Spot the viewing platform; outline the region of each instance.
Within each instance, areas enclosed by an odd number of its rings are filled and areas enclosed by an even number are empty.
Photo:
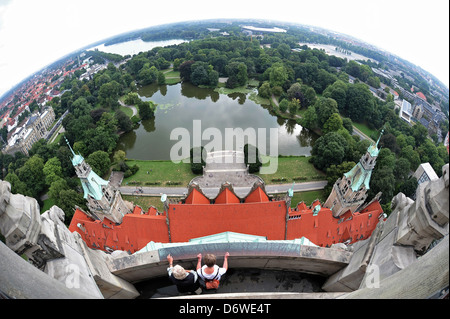
[[[249,173],[248,168],[245,163],[245,155],[243,151],[227,150],[223,151],[207,152],[206,164],[203,170],[203,175],[195,178],[191,180],[190,184],[194,183],[200,186],[206,196],[212,198],[216,197],[220,189],[221,185],[225,182],[232,184],[236,193],[240,197],[245,197],[249,192],[255,182],[265,183],[260,177]]]

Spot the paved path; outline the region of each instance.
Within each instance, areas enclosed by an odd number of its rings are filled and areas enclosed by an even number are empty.
[[[133,112],[132,116],[138,115],[137,114],[137,108],[133,105],[127,105],[123,102],[120,100],[118,100],[118,101],[121,106],[131,108]]]
[[[184,187],[159,187],[121,186],[119,189],[123,195],[132,195],[136,194],[143,196],[159,196],[163,194],[170,196],[186,196],[188,189]],[[313,182],[295,183],[294,188],[294,192],[310,191],[323,189],[327,185],[327,181],[311,181]],[[292,186],[292,184],[279,184],[275,185],[266,185],[265,187],[267,194],[275,194],[286,193]],[[213,196],[217,194],[220,189],[216,187],[209,188],[202,188],[202,191],[208,196]],[[235,187],[234,189],[237,194],[248,194],[251,188],[249,187]]]
[[[354,135],[358,136],[362,139],[367,139],[372,142],[374,142],[371,138],[366,135],[354,126],[353,127],[353,131],[352,135]]]

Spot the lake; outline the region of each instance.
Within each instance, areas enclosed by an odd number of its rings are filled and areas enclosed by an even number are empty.
[[[150,50],[156,47],[163,47],[173,45],[177,45],[184,42],[188,42],[186,40],[178,39],[167,40],[146,42],[140,39],[124,42],[123,42],[112,45],[106,46],[103,44],[97,46],[89,49],[89,50],[93,50],[97,49],[102,52],[119,54],[123,56],[128,55],[128,54],[132,56],[141,52],[145,52]]]
[[[169,160],[171,148],[179,141],[170,139],[171,132],[177,128],[185,129],[189,132],[192,146],[194,123],[201,123],[201,133],[207,133],[209,128],[216,128],[215,132],[220,132],[222,137],[216,144],[221,144],[225,149],[226,137],[225,130],[240,128],[245,132],[246,129],[258,133],[258,129],[265,133],[267,156],[272,149],[272,154],[287,155],[302,155],[309,156],[313,145],[318,136],[297,124],[294,120],[288,120],[280,118],[270,112],[270,106],[261,106],[250,99],[251,94],[220,94],[212,89],[200,88],[187,83],[180,83],[173,85],[164,85],[160,86],[155,84],[138,88],[138,93],[142,100],[155,102],[157,106],[154,119],[143,121],[138,128],[121,136],[118,143],[117,150],[124,150],[130,159],[147,160]],[[145,42],[140,39],[107,46],[102,45],[95,47],[100,51],[125,55],[131,55],[150,50],[155,47],[162,47],[181,43],[186,41],[178,39],[162,41]],[[271,148],[270,137],[270,128],[276,133],[277,143],[276,147]],[[206,138],[200,141],[204,147],[215,138]],[[257,143],[263,144],[262,134],[257,136]],[[236,142],[233,146],[236,150]]]
[[[209,128],[217,128],[222,138],[216,143],[225,149],[226,137],[226,130],[240,128],[244,131],[250,128],[257,134],[259,128],[265,134],[267,155],[276,153],[280,155],[302,155],[309,156],[313,144],[318,136],[303,128],[293,120],[282,119],[271,113],[268,106],[262,106],[256,103],[249,98],[251,94],[219,94],[212,89],[200,88],[186,82],[173,85],[166,85],[160,86],[155,84],[138,88],[138,94],[142,100],[155,102],[157,106],[154,119],[143,121],[138,128],[121,136],[117,148],[125,151],[129,159],[152,160],[169,160],[171,148],[182,138],[171,140],[170,135],[174,129],[180,128],[189,130],[191,145],[193,145],[193,135],[194,121],[199,119],[201,125],[200,130],[202,134]],[[270,142],[270,128],[275,129],[278,145],[277,149],[272,149]],[[200,142],[204,146],[211,142],[212,138],[205,137]],[[263,139],[257,135],[257,143],[263,143]]]

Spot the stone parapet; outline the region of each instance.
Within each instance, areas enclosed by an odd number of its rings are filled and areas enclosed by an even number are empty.
[[[352,253],[345,250],[310,246],[275,241],[269,242],[239,242],[219,243],[197,244],[177,246],[139,253],[109,260],[109,269],[114,275],[133,283],[167,275],[167,265],[166,255],[171,254],[174,258],[174,263],[179,263],[186,269],[195,269],[197,261],[197,254],[213,253],[218,257],[218,265],[222,262],[221,258],[227,251],[231,254],[228,261],[229,267],[238,268],[254,268],[276,270],[287,270],[319,275],[328,276],[343,268],[349,263]]]

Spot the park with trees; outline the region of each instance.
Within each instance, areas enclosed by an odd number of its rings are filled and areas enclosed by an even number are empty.
[[[65,93],[50,103],[58,117],[68,109],[69,113],[63,120],[66,138],[75,152],[81,154],[100,176],[107,176],[111,169],[122,170],[129,176],[138,171],[138,166],[127,166],[126,155],[115,152],[120,132],[132,131],[138,121],[153,118],[157,106],[150,102],[142,102],[135,92],[137,87],[155,83],[165,85],[164,70],[171,68],[179,73],[181,81],[189,82],[196,86],[215,88],[220,87],[219,78],[226,77],[225,88],[232,89],[246,86],[250,80],[256,81],[258,95],[270,104],[271,111],[280,116],[291,119],[302,126],[319,134],[309,161],[317,169],[325,173],[330,185],[352,167],[366,151],[371,141],[352,135],[353,123],[366,125],[372,133],[369,137],[376,141],[384,128],[380,141],[381,150],[372,177],[369,199],[379,191],[383,192],[382,203],[387,211],[389,201],[396,192],[402,191],[410,197],[418,183],[408,176],[423,162],[430,162],[437,174],[441,175],[441,167],[449,160],[446,147],[427,138],[427,129],[419,123],[411,127],[396,115],[394,102],[388,99],[383,101],[373,96],[366,84],[377,85],[380,80],[367,65],[327,55],[323,51],[302,46],[300,51],[298,42],[314,39],[325,41],[332,41],[300,29],[293,29],[284,34],[268,34],[262,39],[246,37],[233,25],[226,31],[231,35],[225,36],[204,32],[203,28],[189,27],[190,41],[167,47],[159,47],[130,57],[118,68],[112,62],[123,61],[125,57],[94,52],[95,59],[110,61],[107,68],[95,74],[92,79],[79,80],[75,75],[65,79],[61,86]],[[58,143],[48,144],[43,140],[34,144],[27,157],[19,152],[14,155],[0,154],[2,178],[10,182],[14,193],[21,193],[35,198],[41,203],[41,195],[46,194],[65,211],[69,221],[75,205],[85,207],[80,185],[70,161],[72,154],[63,138]],[[132,118],[124,113],[119,103],[119,99],[137,107],[140,113]],[[374,52],[338,44],[344,50],[349,50],[385,61]],[[154,37],[148,35],[146,39],[153,40],[163,36],[157,29]],[[359,80],[349,84],[349,75]],[[193,165],[193,169],[198,174],[200,165]],[[175,31],[169,29],[167,36]]]

